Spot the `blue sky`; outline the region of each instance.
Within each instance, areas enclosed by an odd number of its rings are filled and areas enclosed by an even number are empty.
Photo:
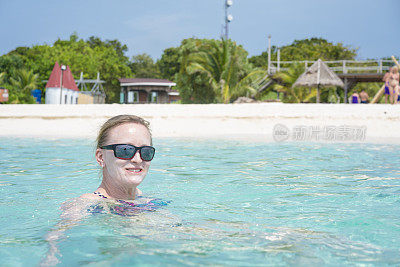
[[[206,38],[220,38],[224,13],[223,5],[225,0],[108,0],[72,0],[68,1],[52,0],[29,1],[25,0],[0,0],[0,56],[19,46],[31,46],[37,44],[50,44],[59,38],[66,39],[74,32],[84,39],[94,35],[103,39],[117,39],[129,47],[128,56],[144,53],[151,55],[154,59],[158,59],[166,48],[179,45],[182,39],[191,37]],[[290,44],[296,39],[321,37],[335,43],[340,42],[353,48],[359,48],[359,59],[378,58],[394,55],[400,56],[400,0],[233,0],[233,6],[229,9],[234,18],[230,26],[230,37],[245,48],[252,55],[257,55],[267,49],[267,35],[272,35],[272,44],[278,46]]]

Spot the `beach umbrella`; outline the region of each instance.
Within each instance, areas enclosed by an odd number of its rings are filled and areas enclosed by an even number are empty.
[[[317,88],[317,103],[321,102],[320,101],[320,95],[319,88],[327,86],[338,86],[343,88],[344,84],[342,80],[319,58],[315,63],[304,72],[296,81],[293,85],[293,87],[313,87]]]

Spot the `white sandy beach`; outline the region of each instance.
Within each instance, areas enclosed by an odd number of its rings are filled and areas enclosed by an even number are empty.
[[[356,128],[365,127],[365,138],[357,141],[379,143],[400,143],[400,106],[388,105],[315,104],[255,103],[257,104],[227,104],[189,105],[167,104],[123,105],[118,104],[96,105],[0,105],[0,136],[15,137],[72,138],[95,138],[100,126],[106,119],[119,114],[132,114],[140,116],[150,121],[154,137],[212,138],[245,139],[273,142],[273,130],[275,125],[281,124],[292,133],[296,127],[302,126],[323,129],[327,127],[339,127]]]

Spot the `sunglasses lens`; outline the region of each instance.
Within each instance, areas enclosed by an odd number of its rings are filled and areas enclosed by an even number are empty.
[[[142,159],[146,161],[151,161],[153,158],[155,153],[155,149],[152,147],[145,147],[141,148],[140,154]]]
[[[123,159],[131,159],[134,155],[136,151],[135,147],[128,145],[119,145],[115,147],[115,153],[116,157]]]

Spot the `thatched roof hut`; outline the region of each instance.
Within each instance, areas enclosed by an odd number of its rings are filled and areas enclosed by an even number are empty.
[[[318,104],[320,99],[319,88],[321,86],[335,86],[344,87],[344,83],[320,58],[315,63],[304,72],[296,81],[293,85],[293,87],[317,87],[317,102]]]

